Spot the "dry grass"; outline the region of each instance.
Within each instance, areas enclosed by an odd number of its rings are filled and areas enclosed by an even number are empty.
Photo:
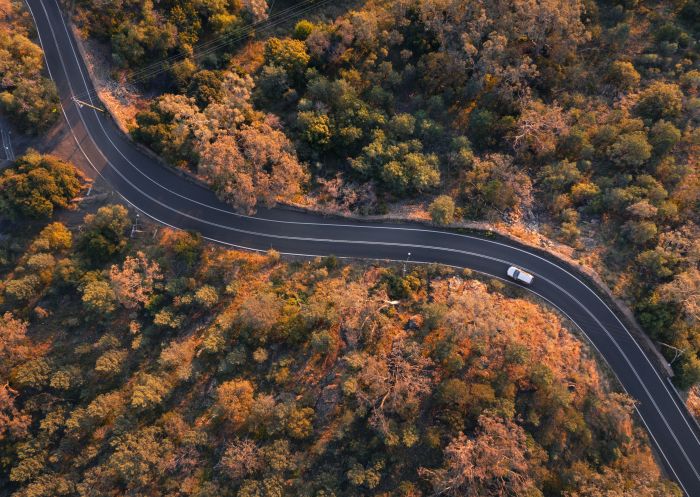
[[[12,4],[9,0],[0,0],[0,11],[4,11],[4,12],[9,14],[10,12],[14,10]]]
[[[148,106],[148,99],[135,88],[123,81],[118,81],[113,77],[117,73],[110,60],[109,49],[102,44],[93,40],[83,38],[78,31],[74,30],[77,39],[96,88],[100,99],[108,109],[122,129],[126,131],[135,124],[135,118],[138,112]]]

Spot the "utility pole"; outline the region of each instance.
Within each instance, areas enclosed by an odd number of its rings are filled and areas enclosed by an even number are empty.
[[[90,108],[100,112],[105,113],[105,110],[101,108],[95,106],[87,102],[83,101],[80,100],[75,97],[73,97],[73,101],[81,108],[84,106],[86,106]]]
[[[673,359],[668,365],[672,365],[679,357],[685,353],[685,350],[676,347],[665,343],[663,342],[657,341],[657,343],[674,351],[675,354]]]
[[[403,275],[405,278],[406,272],[406,266],[410,259],[411,255],[411,254],[409,251],[406,260],[404,261],[403,268]]]
[[[143,231],[139,226],[139,219],[140,215],[141,214],[137,213],[136,218],[131,230],[130,237],[130,238],[134,238],[135,234],[143,232]]]

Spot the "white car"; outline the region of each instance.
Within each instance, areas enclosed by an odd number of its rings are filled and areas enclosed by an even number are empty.
[[[514,266],[510,266],[507,271],[507,275],[515,281],[529,285],[531,284],[534,278],[531,274],[524,271]]]

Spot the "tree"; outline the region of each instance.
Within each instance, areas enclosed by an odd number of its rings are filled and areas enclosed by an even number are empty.
[[[36,297],[42,285],[39,277],[33,274],[29,274],[20,278],[9,280],[5,286],[5,294],[11,298],[18,302],[26,302]]]
[[[429,211],[433,222],[439,224],[449,224],[453,222],[455,213],[455,202],[449,195],[440,195],[429,205]]]
[[[254,23],[260,23],[268,18],[268,4],[266,0],[242,0],[241,3],[244,11],[248,13]]]
[[[532,204],[532,185],[529,177],[516,169],[511,158],[500,154],[492,154],[483,159],[475,159],[472,168],[464,173],[462,181],[462,194],[466,203],[466,208],[472,216],[481,216],[490,212],[522,211],[529,208]]]
[[[197,345],[196,340],[191,337],[182,341],[172,341],[161,353],[159,359],[159,363],[168,370],[172,370],[176,379],[180,381],[188,381],[192,375],[193,369],[193,361],[197,352]]]
[[[108,261],[126,248],[127,243],[125,232],[130,223],[127,209],[120,205],[110,205],[99,208],[96,214],[89,214],[84,217],[85,229],[78,240],[78,247],[87,261],[94,264]]]
[[[155,375],[147,374],[143,374],[138,378],[138,382],[134,387],[131,397],[130,403],[132,407],[139,409],[148,409],[153,408],[161,404],[165,397],[170,393],[171,387],[166,381]]]
[[[57,90],[54,82],[42,77],[35,81],[21,81],[18,87],[12,92],[0,92],[0,107],[11,116],[20,129],[31,134],[37,134],[49,128],[57,119],[59,115],[59,102]]]
[[[110,315],[116,308],[116,296],[114,291],[108,282],[100,280],[94,280],[87,283],[83,288],[82,301],[88,311],[97,316]]]
[[[294,29],[294,38],[300,40],[306,40],[311,33],[315,27],[313,23],[305,19],[301,19],[295,26]]]
[[[51,371],[51,367],[45,358],[40,357],[32,359],[17,366],[11,371],[10,378],[10,383],[15,386],[21,389],[28,388],[40,389],[47,385],[49,381]]]
[[[619,90],[628,90],[637,87],[640,81],[640,75],[636,70],[634,66],[631,62],[618,60],[611,63],[606,77],[607,81]]]
[[[27,335],[28,323],[22,320],[15,318],[13,314],[9,312],[5,312],[0,318],[0,383],[6,382],[11,368],[16,365],[29,359],[32,355],[33,347]]]
[[[258,121],[262,117],[253,107],[251,99],[255,84],[251,76],[247,75],[241,75],[233,71],[227,71],[222,74],[218,98],[210,103],[204,110],[203,114],[207,121],[198,124],[198,126],[205,126],[214,134],[211,136],[207,135],[205,130],[199,133],[196,143],[198,154],[204,149],[214,136],[232,134],[244,124]]]
[[[313,408],[308,407],[300,408],[294,406],[290,411],[288,416],[286,429],[289,436],[295,439],[304,439],[309,437],[313,431],[313,418],[315,413]]]
[[[215,71],[205,69],[195,73],[191,80],[187,89],[187,94],[194,99],[198,106],[203,109],[210,104],[219,100],[222,96],[222,82],[221,75]]]
[[[0,109],[6,113],[22,131],[34,134],[38,134],[49,128],[59,117],[59,100],[55,85],[52,81],[42,76],[43,62],[43,53],[40,47],[32,42],[21,30],[21,23],[5,23],[0,31],[0,46],[2,50],[0,58]]]
[[[430,391],[432,376],[429,370],[433,361],[422,355],[417,344],[411,341],[397,340],[392,344],[391,352],[384,358],[368,357],[357,377],[358,389],[354,392],[361,406],[370,410],[369,425],[386,436],[390,431],[390,416],[398,414],[405,419],[417,411],[421,399]]]
[[[650,142],[652,145],[656,154],[661,156],[669,153],[681,139],[681,131],[671,123],[664,120],[660,120],[655,123],[650,132]]]
[[[8,386],[7,384],[0,384],[0,442],[4,442],[7,440],[20,440],[26,436],[32,420],[31,416],[19,410],[15,404],[15,400],[19,393]]]
[[[65,225],[59,222],[54,222],[45,226],[33,241],[30,248],[31,252],[50,251],[55,252],[70,249],[72,246],[72,234]]]
[[[420,152],[410,152],[404,156],[399,160],[391,160],[384,165],[381,174],[381,178],[387,185],[391,189],[400,194],[405,194],[412,191],[420,193],[424,192],[439,185],[440,179],[440,174],[438,168],[438,157],[434,154],[424,154]]]
[[[563,62],[588,35],[581,19],[585,7],[583,1],[547,0],[534,3],[527,1],[506,2],[497,0],[487,1],[474,5],[457,0],[421,1],[417,10],[422,22],[435,38],[440,50],[457,58],[471,72],[470,83],[479,90],[486,88],[510,104],[528,91],[528,84],[537,76],[537,68],[533,59],[540,63],[544,55],[557,63]]]
[[[219,298],[218,292],[213,286],[209,285],[204,285],[195,292],[195,300],[201,305],[206,308],[212,308],[218,302]]]
[[[562,108],[556,102],[549,104],[536,100],[530,100],[524,104],[516,125],[513,138],[513,146],[516,151],[531,150],[538,158],[554,151],[559,136],[565,135],[569,130],[567,119]]]
[[[638,131],[620,135],[610,148],[609,153],[611,160],[621,168],[636,168],[641,166],[651,157],[652,147],[647,140],[646,132]]]
[[[244,426],[247,421],[252,409],[254,397],[254,388],[252,382],[245,380],[233,380],[222,383],[217,390],[217,405],[220,411],[220,415],[232,425],[234,429],[238,429]]]
[[[672,281],[657,288],[656,293],[661,300],[667,302],[673,302],[679,305],[683,311],[686,322],[689,326],[697,326],[700,321],[700,271],[696,268],[690,268],[676,275]]]
[[[681,114],[682,106],[683,94],[680,88],[676,84],[657,81],[653,83],[646,89],[641,94],[636,107],[636,112],[643,117],[655,121],[662,119],[672,119],[677,117]]]
[[[114,349],[106,352],[98,358],[95,364],[95,371],[106,376],[115,376],[121,373],[128,356],[128,351],[123,349]]]
[[[252,440],[246,439],[238,439],[233,442],[229,443],[219,463],[221,469],[230,479],[237,480],[248,477],[263,468],[263,461],[258,448]]]
[[[0,210],[13,217],[24,216],[35,218],[50,218],[55,208],[66,208],[82,187],[82,177],[74,166],[50,155],[42,155],[31,149],[24,156],[17,160],[14,166],[6,170],[0,177]]]
[[[470,115],[467,132],[470,140],[477,150],[483,151],[496,148],[511,131],[515,128],[516,124],[515,120],[510,116],[499,116],[487,109],[476,108]]]
[[[122,18],[122,22],[115,23],[114,18],[108,19],[108,25],[112,27],[111,32],[112,56],[115,62],[123,67],[138,66],[149,60],[164,58],[178,46],[178,30],[176,25],[167,18],[163,18],[151,3],[145,2],[139,10],[136,18]],[[199,21],[196,17],[189,22],[184,22],[185,26]],[[184,33],[180,33],[180,40],[187,39]],[[181,14],[185,14],[181,8]]]
[[[330,119],[326,114],[314,111],[302,111],[297,115],[298,123],[302,130],[302,138],[315,149],[322,150],[328,146],[331,142],[332,135]]]
[[[374,176],[381,180],[387,188],[399,195],[405,196],[411,193],[421,193],[439,185],[440,179],[440,173],[438,167],[438,158],[436,154],[426,154],[422,152],[422,145],[420,141],[415,139],[406,140],[414,130],[410,120],[403,120],[399,117],[390,122],[386,132],[379,129],[375,130],[373,142],[363,148],[361,156],[351,160],[351,166],[365,176]]]
[[[120,269],[117,265],[113,265],[110,270],[110,280],[112,288],[118,301],[127,309],[134,309],[141,305],[146,305],[154,290],[154,286],[159,281],[163,279],[158,263],[149,261],[144,253],[139,251],[135,257],[127,256]]]
[[[160,429],[154,426],[148,426],[132,433],[128,433],[123,437],[115,441],[115,448],[108,461],[109,472],[114,474],[117,480],[126,488],[128,493],[144,494],[149,485],[159,480],[163,472],[163,463],[173,448],[172,443],[164,437]],[[108,488],[109,480],[99,482],[98,488]]]
[[[536,448],[529,443],[525,431],[511,420],[503,420],[487,415],[479,417],[479,431],[473,440],[462,434],[453,439],[444,450],[445,468],[434,470],[422,468],[421,473],[430,478],[436,495],[443,495],[459,497],[466,495],[487,495],[498,497],[542,496],[542,492],[538,489],[532,466],[539,456]]]
[[[655,223],[649,220],[630,220],[623,225],[623,230],[631,241],[637,245],[643,246],[655,239],[658,233],[658,229]]]
[[[658,478],[659,470],[651,454],[646,450],[634,446],[634,452],[629,455],[623,455],[613,464],[599,468],[592,467],[581,461],[574,463],[570,469],[571,489],[564,492],[564,497],[621,497],[626,494],[642,497],[680,497],[684,494],[675,484]]]
[[[161,244],[167,248],[171,255],[178,263],[183,264],[186,268],[190,269],[198,263],[202,255],[203,248],[202,245],[202,238],[199,233],[187,231],[167,231],[161,240]]]
[[[230,202],[237,208],[246,212],[254,212],[256,205],[261,202],[268,206],[274,205],[278,200],[291,199],[300,191],[301,185],[306,179],[306,173],[296,158],[292,145],[283,133],[264,123],[259,123],[254,126],[244,126],[235,136],[227,135],[220,136],[214,143],[204,149],[198,170],[212,185],[222,199]]]
[[[301,77],[306,69],[310,61],[310,56],[307,50],[306,45],[303,41],[294,39],[281,39],[273,37],[266,41],[264,50],[265,64],[282,67],[285,70],[292,80],[298,81]]]
[[[132,131],[134,138],[150,147],[167,161],[176,166],[186,169],[195,167],[199,158],[199,152],[213,137],[212,126],[208,118],[199,110],[194,99],[181,95],[166,94],[159,97],[152,102],[149,110],[139,112],[136,117],[137,125]]]
[[[260,481],[252,480],[244,480],[237,493],[237,497],[282,497],[284,494],[284,488],[283,481],[277,477],[270,477]]]

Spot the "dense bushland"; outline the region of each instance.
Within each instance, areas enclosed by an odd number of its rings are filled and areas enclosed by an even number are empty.
[[[655,340],[685,351],[674,366],[681,387],[700,381],[698,298],[700,185],[698,168],[700,85],[697,42],[700,10],[695,0],[673,2],[594,0],[485,1],[429,0],[367,1],[335,19],[299,20],[286,36],[245,38],[212,51],[197,48],[220,35],[219,18],[235,19],[243,27],[265,4],[179,1],[156,5],[133,0],[114,14],[118,22],[96,23],[112,12],[102,4],[84,4],[80,11],[93,33],[111,41],[116,61],[137,74],[165,54],[177,57],[150,83],[165,93],[139,115],[133,134],[170,160],[203,176],[225,198],[241,209],[253,210],[256,204],[298,199],[305,192],[339,210],[366,213],[384,212],[393,200],[423,201],[436,222],[473,219],[537,222],[553,236],[583,250],[582,231],[602,244],[598,263],[619,294],[632,302],[642,323]],[[155,37],[123,35],[130,28],[149,33],[162,24],[168,26],[168,50],[162,51]],[[123,51],[144,53],[130,64]],[[669,359],[677,353],[665,346]]]
[[[274,252],[259,256],[205,246],[196,234],[168,231],[141,241],[127,238],[131,215],[120,205],[108,205],[85,217],[82,230],[69,229],[58,220],[18,230],[3,238],[0,265],[0,486],[14,497],[31,496],[320,496],[560,496],[575,497],[624,494],[665,497],[681,493],[660,475],[643,432],[633,421],[633,402],[611,389],[584,345],[567,330],[558,316],[520,295],[519,290],[438,267],[411,268],[404,277],[400,268],[342,264],[335,258],[283,263]]]

